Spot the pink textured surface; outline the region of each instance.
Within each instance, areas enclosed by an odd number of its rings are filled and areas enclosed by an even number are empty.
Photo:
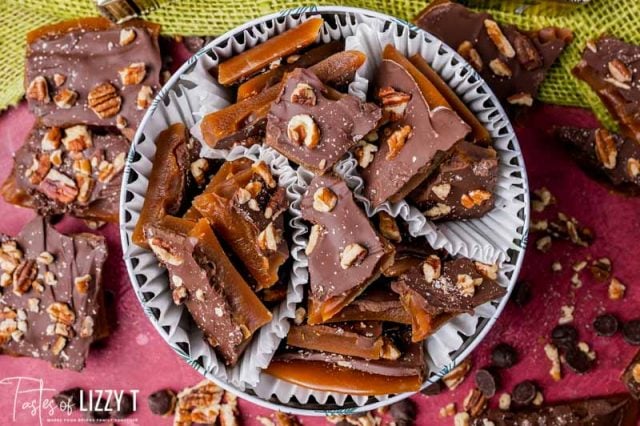
[[[596,125],[594,118],[585,111],[544,105],[531,113],[517,129],[527,165],[532,190],[546,185],[558,199],[558,204],[539,217],[562,211],[573,216],[594,230],[597,237],[593,247],[578,250],[567,243],[555,243],[550,252],[544,255],[533,248],[536,236],[532,234],[521,277],[532,283],[533,299],[524,309],[509,304],[489,335],[472,356],[475,369],[488,364],[491,346],[503,341],[513,344],[519,351],[521,361],[503,374],[503,390],[510,391],[520,380],[531,379],[539,382],[548,401],[615,393],[625,391],[618,375],[636,350],[624,342],[619,334],[612,338],[596,337],[590,325],[597,314],[607,311],[627,320],[639,315],[640,287],[638,276],[638,242],[640,238],[640,199],[630,199],[611,193],[588,178],[545,133],[554,124]],[[146,318],[130,286],[122,261],[117,226],[111,225],[99,231],[108,238],[111,251],[105,279],[105,288],[113,294],[116,321],[111,336],[91,353],[86,370],[81,373],[56,370],[37,360],[0,357],[0,424],[11,424],[14,420],[19,424],[38,424],[38,412],[33,413],[22,405],[39,397],[33,392],[16,395],[16,384],[7,378],[26,377],[43,380],[44,387],[59,390],[74,386],[94,389],[139,390],[138,411],[129,419],[142,425],[171,424],[170,420],[152,416],[144,401],[151,392],[168,386],[176,390],[199,382],[202,378],[165,344]],[[564,379],[553,383],[548,374],[550,365],[544,354],[543,347],[553,326],[557,323],[562,305],[576,305],[575,321],[581,336],[597,353],[597,367],[583,377],[564,370]],[[607,285],[595,283],[586,271],[582,273],[584,285],[578,290],[571,290],[571,264],[589,257],[609,256],[613,260],[614,275],[628,286],[624,300],[615,302],[607,300]],[[34,120],[24,106],[0,114],[0,179],[4,180],[10,171],[12,154],[22,143]],[[413,396],[418,408],[418,424],[452,424],[452,419],[438,419],[438,409],[450,402],[457,402],[458,408],[474,382],[468,378],[457,390],[434,397]],[[14,207],[0,200],[0,232],[15,234],[34,215],[30,211]],[[241,410],[245,425],[257,425],[256,415],[268,415],[269,411],[242,401]],[[72,219],[65,219],[58,228],[66,232],[84,229],[82,224]],[[306,426],[326,424],[322,418],[300,418]],[[557,260],[563,263],[563,272],[552,274],[550,264]],[[42,421],[66,417],[58,412],[51,416],[43,410]],[[38,388],[31,382],[23,382],[21,390]],[[55,392],[46,390],[42,397],[49,398]]]

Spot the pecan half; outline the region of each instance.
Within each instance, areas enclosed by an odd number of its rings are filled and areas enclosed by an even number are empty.
[[[45,103],[49,103],[50,99],[47,80],[42,76],[37,76],[31,81],[26,90],[26,95],[27,99],[33,100],[39,102]]]
[[[117,93],[116,87],[108,83],[102,83],[91,90],[88,95],[88,104],[91,110],[102,119],[113,117],[120,111],[122,99]]]
[[[34,280],[36,279],[37,273],[37,266],[35,260],[29,259],[21,262],[13,272],[13,292],[18,295],[26,294],[30,290]]]
[[[597,157],[605,168],[610,169],[614,169],[617,162],[617,148],[615,140],[608,130],[601,128],[595,131],[595,149]]]

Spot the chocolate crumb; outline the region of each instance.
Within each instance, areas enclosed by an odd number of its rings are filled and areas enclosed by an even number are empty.
[[[149,396],[147,400],[150,411],[154,414],[162,416],[168,416],[172,415],[175,409],[176,401],[176,395],[174,391],[170,389],[162,389],[153,393]]]
[[[622,331],[624,339],[626,342],[632,345],[640,345],[640,319],[636,319],[628,322],[623,326]]]
[[[492,362],[495,367],[502,368],[509,368],[516,364],[518,360],[517,352],[514,347],[506,343],[500,343],[493,348],[491,355]]]
[[[496,391],[499,386],[499,376],[489,368],[485,369],[481,369],[477,371],[475,378],[476,385],[486,398],[491,398],[495,395]]]
[[[512,395],[512,401],[521,406],[525,406],[531,404],[535,398],[538,392],[537,387],[534,382],[527,380],[516,385],[513,390]]]
[[[619,321],[614,315],[610,314],[602,314],[595,318],[593,325],[595,331],[597,335],[607,337],[613,336],[618,331],[619,327]]]

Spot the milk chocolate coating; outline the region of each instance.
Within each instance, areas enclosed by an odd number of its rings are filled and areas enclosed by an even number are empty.
[[[310,184],[301,203],[302,218],[323,227],[323,232],[309,258],[310,295],[314,300],[323,301],[335,296],[344,295],[355,288],[367,285],[378,272],[379,265],[385,254],[385,248],[381,239],[364,213],[356,203],[350,190],[344,181],[334,176],[316,176]],[[346,269],[340,266],[340,255],[347,245],[357,243],[367,249],[367,255],[361,262]],[[317,189],[327,187],[337,196],[337,203],[331,212],[319,212],[313,208],[313,196]]]
[[[381,117],[381,110],[373,104],[362,102],[352,95],[344,95],[338,100],[329,99],[324,84],[312,71],[299,68],[289,74],[278,98],[272,105],[268,115],[266,135],[266,143],[293,161],[319,174],[323,174],[328,170],[361,139],[368,133],[375,128]],[[320,132],[320,141],[314,149],[290,141],[287,132],[289,120],[296,115],[306,114],[314,120]],[[291,96],[299,83],[307,84],[312,87],[316,97],[316,105],[307,105],[291,102]]]
[[[401,295],[412,293],[421,303],[420,308],[433,316],[445,313],[472,313],[475,307],[500,297],[506,294],[506,290],[494,281],[482,276],[476,269],[472,261],[464,258],[459,258],[449,261],[443,261],[441,276],[430,283],[426,281],[422,267],[415,267],[403,275],[392,284],[391,289]],[[475,287],[474,294],[470,296],[464,295],[456,284],[459,276],[463,274],[469,275],[473,279],[482,278],[482,283]]]
[[[585,48],[581,60],[573,70],[574,75],[586,82],[596,92],[612,114],[620,123],[624,134],[638,142],[640,141],[640,75],[638,71],[640,67],[640,46],[627,43],[621,40],[608,36],[604,36],[592,43],[593,50],[589,47]],[[609,67],[610,62],[619,60],[630,72],[628,81],[619,82],[613,75]]]
[[[476,426],[484,426],[488,420],[497,426],[524,425],[578,425],[601,426],[636,426],[639,416],[639,405],[627,395],[617,395],[612,396],[573,401],[536,408],[530,408],[514,411],[507,411],[494,408],[473,419],[471,425]]]
[[[27,329],[21,341],[17,342],[10,338],[4,345],[0,345],[0,353],[43,359],[49,362],[56,368],[64,368],[79,371],[84,368],[90,345],[98,335],[103,320],[102,269],[107,257],[107,244],[103,237],[85,233],[68,236],[60,234],[41,217],[36,217],[14,238],[3,234],[0,238],[2,242],[15,241],[19,249],[23,251],[23,260],[35,260],[42,252],[49,252],[55,260],[50,265],[36,264],[37,273],[41,280],[47,271],[53,272],[58,282],[54,285],[43,283],[44,291],[40,293],[34,288],[21,295],[14,293],[11,286],[0,289],[0,318],[4,309],[22,309],[26,314]],[[57,336],[47,334],[47,329],[53,322],[46,310],[54,301],[67,304],[75,316],[67,342],[63,350],[57,356],[52,353],[51,348]],[[74,282],[75,278],[81,277],[88,273],[91,277],[86,293],[78,290]],[[80,337],[83,322],[89,317],[94,320],[93,334],[87,337]],[[36,299],[38,303],[38,312],[29,309],[29,299]]]
[[[116,127],[116,115],[108,118],[101,118],[88,107],[88,94],[97,85],[107,82],[114,86],[123,100],[119,114],[127,121],[128,127],[136,129],[146,110],[137,108],[136,99],[142,86],[150,86],[155,94],[161,85],[159,77],[162,64],[157,38],[144,27],[131,27],[136,33],[135,39],[124,47],[119,44],[121,28],[115,27],[110,29],[98,31],[79,29],[63,34],[42,36],[27,47],[25,88],[38,76],[43,76],[47,81],[52,99],[59,90],[66,88],[78,93],[76,104],[67,109],[58,107],[53,101],[43,103],[29,99],[29,109],[47,126],[62,126],[74,124],[83,124]],[[146,75],[140,84],[122,86],[118,71],[133,63],[145,63]],[[53,78],[56,73],[66,77],[64,84],[56,89]]]
[[[452,150],[451,156],[440,165],[435,173],[411,193],[410,198],[421,210],[426,211],[440,204],[445,205],[449,207],[448,213],[426,216],[433,220],[457,220],[481,217],[492,209],[495,202],[494,191],[497,179],[498,169],[498,161],[495,150],[483,147],[464,141],[459,141]],[[461,201],[463,196],[478,190],[485,191],[491,193],[491,198],[469,208],[464,206]],[[447,187],[451,189],[445,196],[441,198],[444,192],[437,192],[439,188]]]
[[[568,127],[555,128],[556,138],[571,152],[572,156],[579,165],[599,178],[621,190],[636,194],[640,193],[640,175],[633,176],[629,166],[630,162],[640,164],[640,144],[618,134],[612,133],[617,151],[616,164],[613,169],[606,168],[598,158],[596,153],[595,142],[596,129],[591,129]]]
[[[330,352],[343,355],[367,358],[364,354],[377,354],[373,359],[379,359],[382,345],[382,323],[377,321],[365,322],[360,321],[356,322],[335,323],[328,325],[310,325],[304,324],[291,326],[287,336],[287,345],[310,350]]]
[[[411,324],[411,318],[403,307],[397,294],[392,291],[387,287],[378,282],[368,288],[365,292],[348,305],[328,322],[347,321],[382,321],[406,324]]]
[[[505,102],[510,96],[522,93],[536,97],[539,87],[551,66],[563,51],[571,37],[569,31],[552,28],[547,28],[527,34],[510,25],[500,25],[504,34],[516,51],[516,55],[512,58],[501,55],[497,47],[489,37],[485,28],[484,21],[494,19],[489,13],[474,12],[459,4],[447,2],[428,8],[416,18],[415,22],[421,28],[429,32],[451,47],[456,51],[464,41],[472,43],[482,60],[483,65],[479,72],[501,102]],[[490,67],[488,63],[499,57],[511,70],[511,77],[497,76]],[[531,57],[523,54],[525,46],[532,52]]]
[[[392,131],[401,126],[407,125],[411,126],[411,132],[402,148],[394,158],[387,158],[390,151],[386,136],[380,137],[379,150],[375,154],[372,163],[360,172],[365,184],[364,194],[375,207],[388,200],[396,202],[403,198],[427,177],[444,157],[444,153],[465,136],[470,131],[470,127],[460,119],[456,113],[447,108],[438,108],[431,110],[420,89],[410,74],[399,64],[390,60],[383,60],[376,75],[376,85],[377,89],[389,87],[411,96],[402,119],[391,126]]]
[[[50,128],[36,126],[31,131],[24,145],[15,153],[13,169],[8,180],[3,186],[3,194],[8,201],[14,203],[19,200],[14,200],[17,192],[25,194],[27,198],[18,202],[22,206],[33,208],[41,215],[48,216],[68,213],[73,216],[82,218],[117,222],[122,178],[122,170],[118,171],[108,182],[101,182],[97,179],[99,172],[97,165],[103,160],[113,163],[116,157],[126,155],[129,149],[129,142],[125,137],[117,133],[109,132],[104,129],[88,128],[92,138],[92,145],[80,153],[83,159],[96,159],[92,168],[91,178],[94,185],[86,203],[79,202],[77,198],[72,203],[63,203],[57,200],[50,198],[41,190],[41,186],[30,182],[27,171],[32,165],[34,160],[45,154],[51,154],[51,151],[43,151],[41,144],[42,139]],[[74,159],[71,152],[65,150],[64,145],[60,144],[60,149],[62,153],[62,163],[59,167],[51,166],[73,180],[77,172],[73,170]]]

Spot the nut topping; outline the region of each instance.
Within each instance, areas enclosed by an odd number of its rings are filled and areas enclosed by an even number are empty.
[[[307,256],[311,255],[317,244],[323,232],[323,228],[322,225],[314,224],[311,229],[307,245],[305,249],[305,253]]]
[[[57,150],[52,151],[50,155],[50,159],[51,163],[54,167],[60,167],[62,164],[62,151],[59,149],[55,149]]]
[[[78,97],[78,93],[74,91],[67,88],[64,88],[55,95],[54,100],[55,104],[60,108],[64,109],[68,109],[72,107],[76,102]]]
[[[67,326],[72,326],[75,320],[75,314],[67,304],[62,302],[54,302],[47,307],[46,311],[49,315],[50,319],[54,322],[63,324]]]
[[[92,178],[86,174],[78,173],[75,178],[76,184],[78,188],[78,192],[77,201],[81,204],[85,204],[89,203],[94,186],[94,182]]]
[[[458,274],[457,278],[456,285],[461,294],[465,297],[472,297],[475,293],[475,284],[473,279],[470,275],[466,274]]]
[[[62,203],[70,203],[74,201],[78,193],[77,187],[74,181],[64,174],[61,173],[54,169],[50,169],[44,180],[40,183],[39,188],[45,195],[51,199],[56,200]]]
[[[206,159],[202,158],[191,163],[190,168],[191,173],[194,179],[198,185],[203,185],[205,182],[205,174],[209,168],[209,163]]]
[[[615,140],[611,134],[604,128],[601,128],[595,131],[595,145],[596,155],[605,168],[610,169],[614,169],[617,161],[617,149]]]
[[[60,146],[62,135],[61,129],[58,127],[51,127],[45,134],[41,142],[41,149],[44,151],[51,151],[56,150]]]
[[[56,73],[55,73],[53,77],[53,79],[55,87],[61,87],[66,81],[66,76],[62,74]]]
[[[530,94],[522,92],[509,96],[507,99],[508,102],[513,105],[528,106],[532,106],[533,104],[533,98]]]
[[[88,316],[83,319],[83,320],[81,324],[80,332],[79,334],[81,338],[85,338],[92,337],[94,333],[94,321],[92,317]]]
[[[511,44],[504,34],[499,26],[496,22],[492,20],[486,19],[484,23],[485,28],[489,37],[495,45],[501,54],[508,58],[513,58],[515,55],[515,51]]]
[[[274,226],[273,222],[270,222],[268,226],[257,236],[258,246],[262,252],[272,252],[278,250],[278,245],[282,238],[279,231]]]
[[[45,265],[50,265],[54,262],[54,258],[52,254],[46,251],[44,251],[37,256],[36,261],[38,264]]]
[[[495,58],[489,64],[491,69],[497,76],[504,77],[512,77],[512,72],[508,65],[500,59]]]
[[[118,71],[121,81],[124,86],[131,85],[140,84],[144,80],[146,73],[146,68],[144,63],[140,62],[136,63],[133,63],[122,69]]]
[[[40,184],[47,174],[51,168],[51,163],[49,154],[41,154],[34,158],[33,162],[30,168],[26,170],[26,177],[28,177],[31,184],[36,185]]]
[[[90,274],[85,274],[85,275],[78,277],[77,276],[74,280],[75,289],[81,294],[87,294],[87,293],[89,289],[89,285],[91,284],[92,278]]]
[[[498,267],[497,264],[487,264],[475,261],[474,265],[477,271],[485,277],[492,280],[496,280],[497,278]]]
[[[400,242],[402,239],[399,227],[394,217],[383,211],[378,214],[379,220],[379,229],[382,236],[391,241]]]
[[[75,125],[77,126],[70,127],[65,130],[65,135],[62,141],[65,148],[70,151],[82,151],[92,146],[92,137],[90,133],[85,125]]]
[[[124,28],[120,30],[119,41],[120,46],[124,46],[128,45],[134,41],[136,37],[136,33],[134,29],[130,28]]]
[[[243,188],[238,188],[234,195],[235,201],[238,205],[243,205],[247,203],[252,199],[252,195],[247,189]]]
[[[118,95],[115,87],[108,83],[102,83],[91,90],[88,95],[88,105],[93,112],[100,118],[105,119],[115,116],[120,110],[122,101],[121,97]]]
[[[26,98],[39,102],[46,103],[50,103],[50,98],[48,89],[48,85],[46,79],[42,76],[36,76],[30,83],[26,90]]]
[[[382,105],[383,116],[387,120],[392,122],[400,120],[404,117],[408,103],[411,99],[411,95],[400,91],[397,91],[391,87],[384,87],[379,90],[378,96]]]
[[[321,187],[316,190],[313,196],[313,207],[315,211],[326,213],[331,212],[337,203],[338,199],[335,193],[330,189],[326,187]]]
[[[614,79],[620,82],[625,83],[631,82],[632,78],[632,73],[629,69],[620,59],[614,59],[607,64],[610,73]]]
[[[269,188],[274,188],[278,185],[274,178],[268,165],[264,161],[260,161],[252,164],[252,171],[259,176],[265,183]]]
[[[491,198],[491,193],[485,190],[473,190],[466,194],[462,194],[460,202],[465,208],[469,209],[477,205],[480,205]]]
[[[361,244],[353,243],[346,246],[344,250],[340,254],[340,265],[342,269],[347,269],[352,266],[355,266],[359,264],[366,258],[368,253],[367,249],[360,245]]]
[[[81,159],[74,160],[72,167],[74,172],[85,175],[91,175],[92,171],[92,166],[90,160],[85,158],[81,158]]]
[[[439,203],[436,204],[436,205],[423,212],[427,217],[432,218],[436,218],[447,215],[451,212],[451,207],[445,204]]]
[[[19,264],[13,273],[13,290],[14,294],[19,295],[25,294],[30,290],[37,275],[37,271],[36,262],[33,260],[25,260]]]
[[[55,341],[51,348],[51,353],[56,356],[61,354],[67,343],[67,339],[66,338],[62,336],[58,336]]]
[[[374,144],[363,142],[355,149],[354,153],[356,158],[358,162],[359,167],[363,168],[363,169],[368,167],[374,159],[374,154],[378,151],[378,147]]]
[[[181,286],[173,289],[172,293],[172,297],[174,304],[179,305],[181,305],[186,299],[188,295],[186,288],[187,287]]]
[[[318,144],[320,140],[320,132],[318,127],[312,117],[306,114],[299,114],[292,117],[289,122],[287,128],[287,135],[290,141],[296,145],[300,145],[304,144],[308,149],[314,149]]]
[[[389,151],[386,156],[386,160],[392,160],[397,156],[404,146],[406,142],[412,135],[412,127],[409,125],[405,125],[400,128],[396,130],[388,137],[387,142],[389,147]]]
[[[436,255],[433,254],[428,256],[422,266],[424,277],[427,283],[431,283],[441,277],[441,267],[442,267],[440,258]]]
[[[460,44],[457,50],[459,54],[471,64],[477,71],[481,71],[483,67],[483,63],[482,59],[477,51],[469,41],[465,41]]]
[[[447,183],[441,183],[443,184],[436,185],[432,187],[432,192],[441,200],[445,200],[448,196],[450,193],[451,189],[451,185]]]
[[[542,59],[529,37],[519,33],[518,33],[514,40],[514,46],[519,63],[529,72],[543,66]]]
[[[635,178],[639,176],[640,174],[640,161],[637,159],[633,158],[629,158],[627,162],[627,173],[630,177]]]
[[[161,262],[171,265],[175,266],[179,266],[183,263],[183,259],[177,254],[172,253],[170,245],[164,241],[159,238],[155,237],[148,240],[149,245],[154,253]]]
[[[136,102],[136,106],[138,110],[142,110],[146,109],[151,105],[152,101],[152,97],[153,91],[151,87],[146,85],[141,87],[137,95]]]
[[[298,83],[295,88],[291,96],[290,101],[297,104],[313,106],[316,105],[317,99],[313,87],[306,83]]]
[[[610,300],[619,300],[623,298],[626,290],[626,286],[620,282],[617,278],[613,277],[610,282],[608,289],[608,295]]]

